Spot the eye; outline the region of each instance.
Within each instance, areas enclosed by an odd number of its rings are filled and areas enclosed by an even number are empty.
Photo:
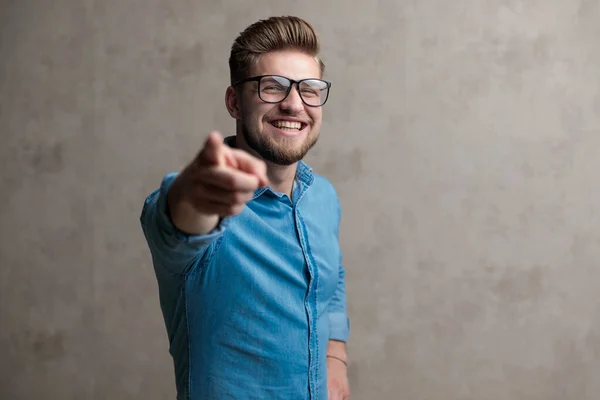
[[[283,86],[276,84],[267,84],[262,87],[263,92],[264,91],[285,91],[285,89]]]
[[[303,88],[302,91],[303,94],[311,96],[317,96],[319,95],[319,91],[311,88]]]

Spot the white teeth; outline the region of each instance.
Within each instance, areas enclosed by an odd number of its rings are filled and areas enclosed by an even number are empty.
[[[272,123],[275,127],[280,128],[282,128],[301,129],[301,123],[299,122],[285,121],[273,121]]]

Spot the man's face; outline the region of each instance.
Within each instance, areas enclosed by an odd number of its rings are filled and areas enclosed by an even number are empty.
[[[321,127],[322,117],[322,108],[308,106],[301,99],[297,85],[293,84],[289,94],[281,103],[271,104],[261,100],[258,94],[258,82],[248,82],[243,84],[240,102],[241,120],[244,138],[249,147],[256,151],[264,160],[280,165],[290,165],[302,159],[317,141]],[[303,53],[295,51],[279,51],[265,54],[260,58],[250,76],[278,75],[297,80],[308,78],[320,78],[320,66],[315,58]],[[264,91],[268,86],[263,79],[261,86],[263,98],[268,98]],[[306,94],[305,99],[310,95]]]

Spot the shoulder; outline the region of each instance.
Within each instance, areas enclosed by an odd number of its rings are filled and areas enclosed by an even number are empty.
[[[320,192],[329,197],[334,198],[337,202],[338,195],[336,190],[334,186],[329,179],[322,175],[313,172],[313,184],[315,188]]]
[[[340,209],[340,205],[337,190],[329,179],[323,175],[315,172],[306,163],[301,162],[299,167],[300,167],[299,173],[305,184],[309,184],[309,189],[311,202],[315,202],[325,206],[329,205],[336,209]]]
[[[313,176],[312,190],[313,196],[316,197],[321,209],[338,221],[341,219],[341,214],[342,212],[339,197],[336,188],[329,179],[322,175],[314,173]]]

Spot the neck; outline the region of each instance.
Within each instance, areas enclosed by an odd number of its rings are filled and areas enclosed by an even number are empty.
[[[286,194],[291,198],[292,198],[293,185],[296,173],[297,163],[292,164],[287,166],[275,164],[264,160],[266,162],[267,170],[267,175],[270,187],[275,191]],[[260,159],[262,159],[245,141],[242,134],[237,134],[235,147],[245,151]]]
[[[278,192],[286,194],[292,199],[293,183],[295,178],[296,172],[297,163],[288,166],[284,166],[273,164],[267,161],[267,175],[269,179],[271,188]]]

